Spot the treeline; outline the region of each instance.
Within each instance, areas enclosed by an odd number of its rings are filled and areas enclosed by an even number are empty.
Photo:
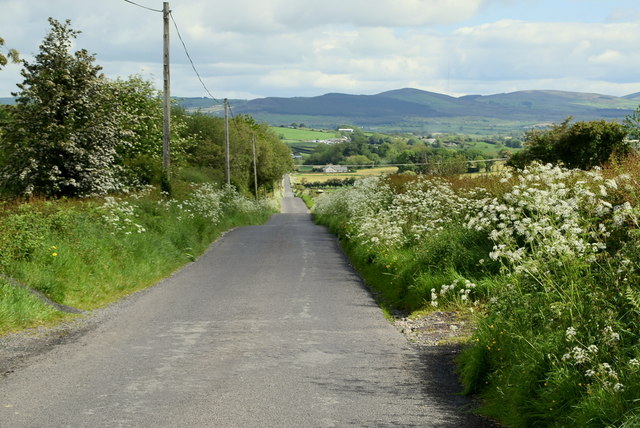
[[[490,156],[477,149],[465,147],[462,143],[460,148],[453,148],[443,147],[442,142],[437,141],[434,145],[415,138],[408,139],[378,134],[368,136],[356,129],[350,137],[350,141],[330,145],[326,144],[319,144],[305,161],[306,165],[340,164],[347,165],[400,164],[399,172],[408,171],[413,171],[417,173],[450,174],[491,170],[492,163],[489,159],[495,156]]]
[[[148,81],[136,76],[127,79],[109,80],[101,72],[101,67],[95,64],[95,57],[85,50],[71,51],[72,42],[80,32],[71,28],[70,20],[62,23],[50,18],[51,29],[40,46],[40,50],[32,62],[22,61],[24,82],[17,84],[16,105],[0,107],[0,192],[3,196],[86,197],[126,191],[148,185],[162,184],[165,190],[171,190],[168,174],[162,167],[163,113],[160,95]],[[171,117],[171,177],[187,176],[197,181],[224,181],[224,120],[199,114],[191,115],[174,106]],[[269,191],[276,180],[293,167],[289,150],[267,126],[255,122],[250,116],[238,116],[230,120],[231,182],[243,193],[252,193],[254,180],[252,140],[256,140],[257,156],[257,181],[261,189]]]
[[[355,184],[356,178],[354,177],[350,177],[346,178],[333,178],[323,181],[316,181],[308,182],[303,179],[300,185],[305,188],[319,188],[338,187],[351,186]]]

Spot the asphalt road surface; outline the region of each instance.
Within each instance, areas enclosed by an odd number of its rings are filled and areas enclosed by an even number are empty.
[[[202,258],[155,286],[101,312],[101,322],[33,357],[0,380],[0,427],[318,427],[371,426],[470,427],[490,426],[467,413],[468,400],[459,396],[447,354],[415,348],[383,317],[382,313],[344,257],[334,237],[323,228],[313,224],[302,201],[293,197],[288,186],[281,214],[274,215],[265,226],[237,228],[218,240]]]

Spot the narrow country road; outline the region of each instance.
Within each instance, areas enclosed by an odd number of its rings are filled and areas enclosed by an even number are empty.
[[[309,427],[384,426],[455,427],[485,427],[482,421],[465,413],[466,399],[455,395],[455,378],[441,358],[415,348],[386,320],[354,271],[350,268],[334,237],[321,227],[314,225],[301,200],[293,197],[287,185],[282,214],[274,215],[266,225],[235,229],[216,242],[204,256],[161,283],[105,310],[101,322],[42,354],[34,356],[0,380],[0,427]]]

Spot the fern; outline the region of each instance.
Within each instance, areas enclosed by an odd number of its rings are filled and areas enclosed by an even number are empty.
[[[630,305],[634,307],[635,311],[639,314],[640,314],[640,291],[635,291],[629,286],[628,286],[625,293],[625,297],[626,297]]]

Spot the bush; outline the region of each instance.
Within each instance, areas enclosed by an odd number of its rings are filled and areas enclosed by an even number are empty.
[[[623,158],[630,154],[631,148],[629,143],[626,139],[627,129],[622,125],[616,122],[596,121],[570,123],[570,117],[559,125],[554,125],[550,130],[532,130],[526,134],[524,144],[525,148],[511,157],[507,164],[518,168],[522,168],[535,161],[543,163],[561,163],[569,168],[589,169],[598,166],[602,166],[615,155],[619,158]]]

